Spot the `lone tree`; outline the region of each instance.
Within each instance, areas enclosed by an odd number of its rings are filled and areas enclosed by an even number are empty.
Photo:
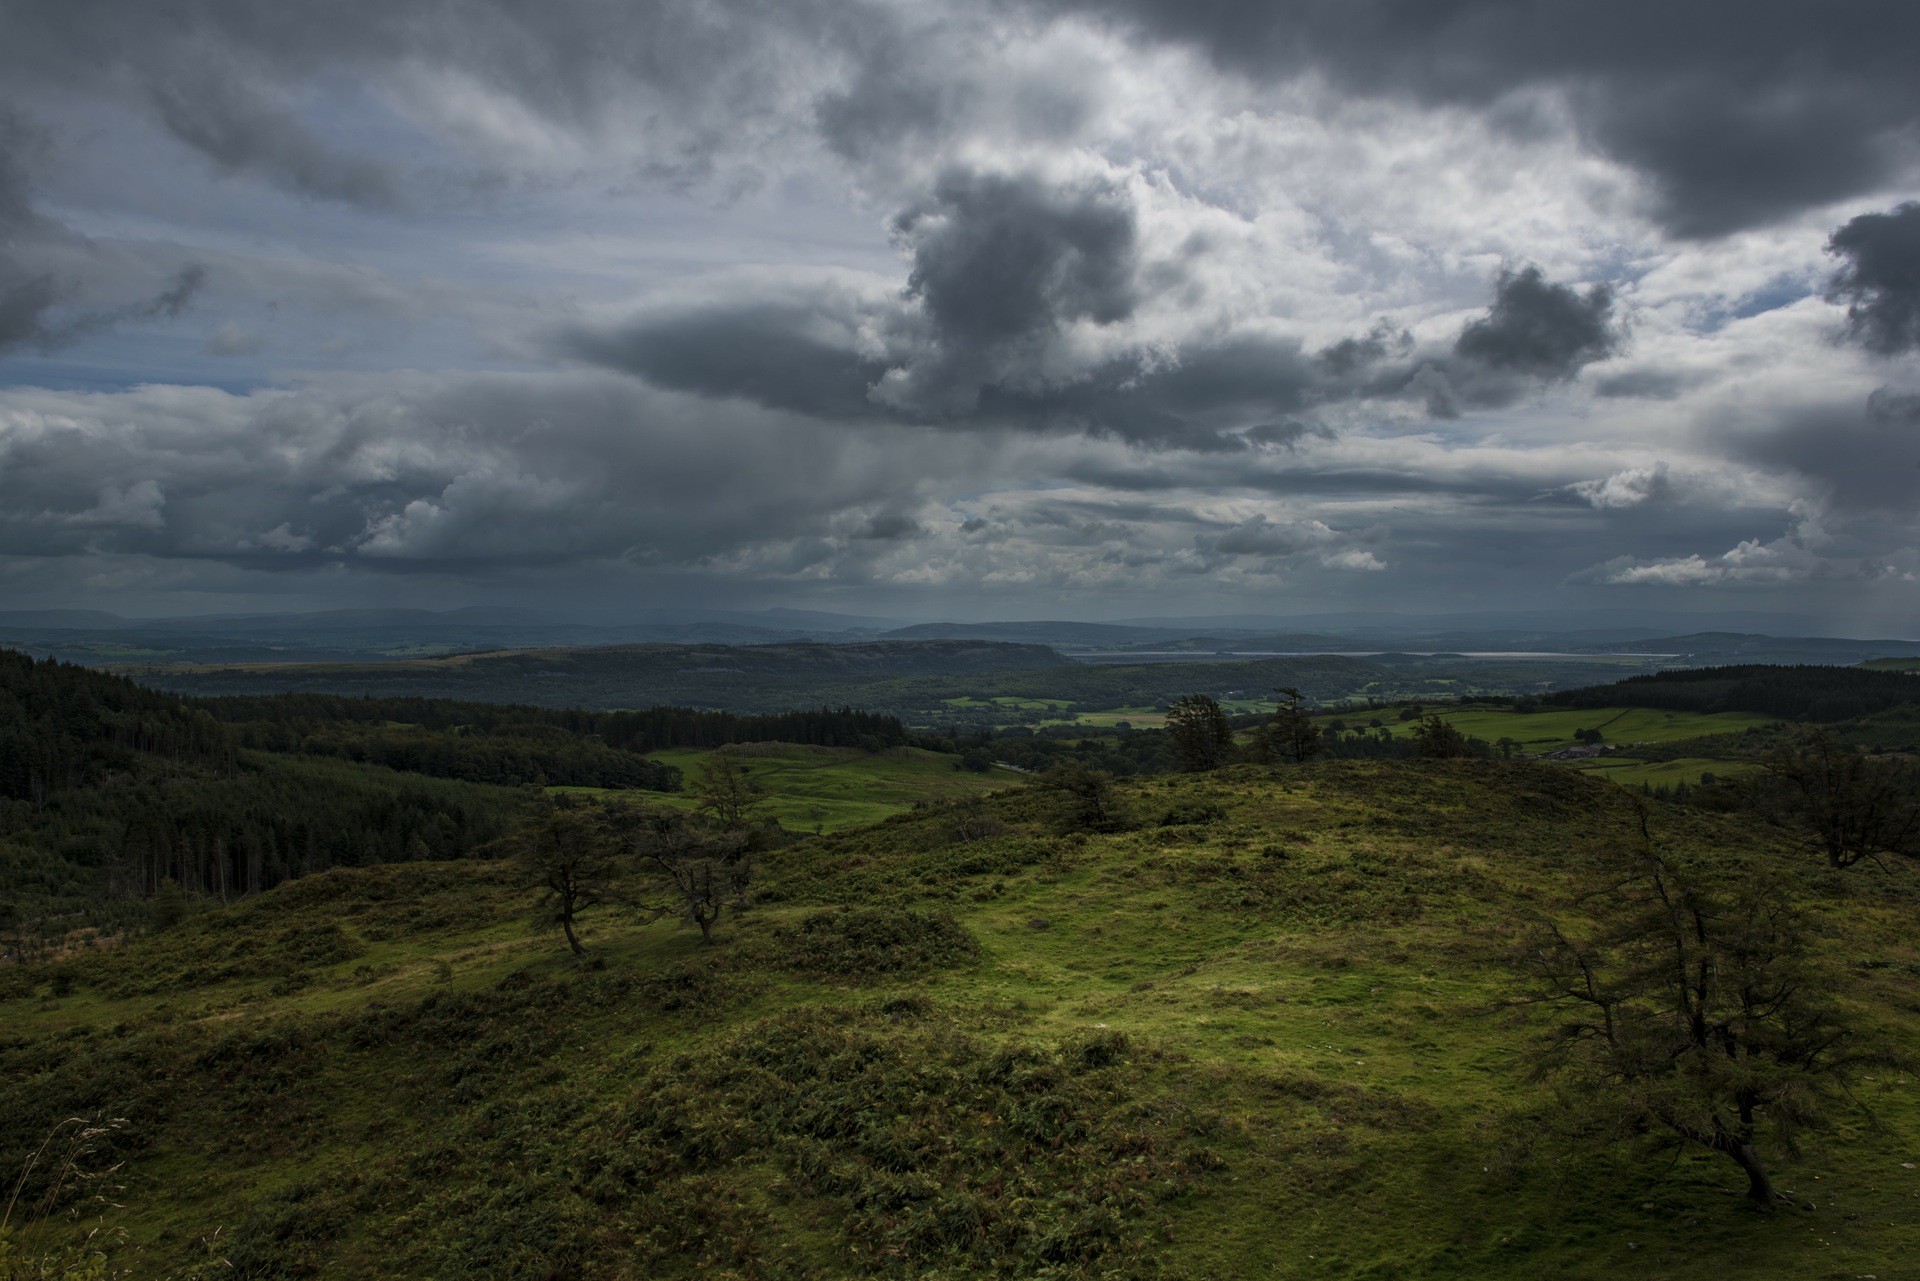
[[[1204,772],[1219,768],[1230,760],[1234,749],[1232,730],[1224,712],[1212,697],[1197,693],[1184,696],[1170,706],[1166,720],[1178,768],[1184,772]]]
[[[742,905],[752,874],[751,842],[747,832],[701,830],[674,811],[610,806],[608,822],[620,843],[642,866],[661,874],[670,902],[656,909],[656,915],[676,914],[699,929],[703,944],[713,944],[713,928],[726,909]]]
[[[1416,756],[1427,758],[1461,758],[1471,754],[1471,744],[1465,735],[1456,727],[1432,713],[1423,717],[1412,730]]]
[[[1920,774],[1910,765],[1893,758],[1871,756],[1817,729],[1775,749],[1763,761],[1765,773],[1757,783],[1758,807],[1771,818],[1806,831],[1832,868],[1844,868],[1889,854],[1920,855]]]
[[[1115,792],[1113,776],[1105,771],[1092,768],[1077,758],[1068,758],[1057,763],[1042,776],[1042,785],[1059,794],[1063,801],[1056,820],[1064,831],[1109,832],[1119,830],[1126,823]]]
[[[1298,688],[1284,687],[1277,691],[1281,698],[1273,715],[1260,731],[1257,747],[1264,758],[1299,764],[1305,762],[1324,748],[1321,729],[1303,709],[1304,696]]]
[[[1566,1094],[1609,1117],[1618,1136],[1657,1131],[1728,1157],[1748,1177],[1748,1197],[1764,1207],[1778,1199],[1759,1148],[1766,1134],[1790,1150],[1796,1133],[1818,1125],[1854,1067],[1885,1059],[1858,1051],[1833,1005],[1789,886],[1755,863],[1712,880],[1659,854],[1645,836],[1637,848],[1601,857],[1583,899],[1594,918],[1579,932],[1543,918],[1522,946],[1521,962],[1536,984],[1529,1001],[1547,1003],[1562,1015],[1535,1053],[1536,1074],[1570,1087]]]
[[[560,927],[573,954],[587,955],[575,929],[579,914],[593,906],[620,899],[615,880],[623,862],[619,850],[596,817],[582,808],[562,807],[547,802],[540,811],[518,823],[508,836],[509,849],[527,879],[542,891],[542,907]]]
[[[728,747],[713,753],[700,763],[694,791],[699,799],[698,809],[719,829],[730,832],[746,831],[753,823],[765,799],[750,781],[736,753]]]

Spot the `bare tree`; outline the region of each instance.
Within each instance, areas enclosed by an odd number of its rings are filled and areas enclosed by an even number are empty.
[[[1536,984],[1529,1001],[1553,1005],[1561,1016],[1535,1054],[1537,1074],[1568,1085],[1567,1097],[1604,1110],[1628,1134],[1655,1128],[1728,1157],[1748,1178],[1748,1197],[1764,1206],[1778,1199],[1760,1149],[1765,1135],[1791,1150],[1795,1134],[1817,1124],[1854,1067],[1881,1059],[1859,1050],[1832,1001],[1833,988],[1817,964],[1790,888],[1756,863],[1713,880],[1662,856],[1648,839],[1635,849],[1602,856],[1582,900],[1593,920],[1584,930],[1542,919],[1526,939],[1520,960]]]
[[[1756,789],[1760,808],[1771,817],[1806,831],[1832,868],[1844,868],[1889,854],[1920,855],[1920,777],[1910,764],[1894,759],[1869,755],[1817,729],[1775,749],[1763,761],[1765,776]]]
[[[660,875],[670,902],[655,909],[657,914],[675,914],[699,928],[703,944],[713,943],[713,927],[728,907],[738,909],[752,880],[752,841],[747,832],[702,830],[674,811],[610,805],[607,820],[610,829],[641,866]]]

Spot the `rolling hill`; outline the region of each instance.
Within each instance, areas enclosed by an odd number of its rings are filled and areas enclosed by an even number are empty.
[[[720,945],[703,949],[692,930],[604,909],[583,919],[592,960],[580,965],[526,915],[533,895],[507,863],[466,861],[334,870],[110,951],[0,974],[0,1160],[11,1170],[68,1116],[100,1121],[77,1161],[112,1173],[110,1197],[33,1220],[15,1242],[36,1253],[93,1236],[106,1265],[144,1276],[227,1265],[239,1276],[1323,1278],[1895,1277],[1920,1253],[1920,1102],[1907,1069],[1865,1069],[1829,1128],[1796,1155],[1768,1148],[1791,1204],[1765,1215],[1745,1206],[1733,1165],[1709,1151],[1582,1138],[1578,1102],[1531,1078],[1528,1064],[1555,1017],[1530,1005],[1512,944],[1528,912],[1577,923],[1594,851],[1638,840],[1635,807],[1621,790],[1544,765],[1340,762],[1124,783],[1122,831],[1066,830],[1054,793],[1008,792],[974,812],[925,809],[765,855],[750,911],[722,919]],[[1658,846],[1705,868],[1764,869],[1817,924],[1828,984],[1863,1038],[1910,1045],[1920,1030],[1920,882],[1908,863],[1874,875],[1830,875],[1742,820],[1656,805],[1649,820]]]

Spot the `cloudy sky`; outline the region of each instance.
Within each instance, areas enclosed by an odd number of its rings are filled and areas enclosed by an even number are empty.
[[[1847,631],[1920,630],[1920,205],[1920,10],[1906,0],[1626,0],[1579,6],[1524,0],[367,0],[0,0],[0,607],[84,606],[133,613],[516,602],[598,614],[662,605],[793,606],[929,618],[1597,607],[1790,611]]]

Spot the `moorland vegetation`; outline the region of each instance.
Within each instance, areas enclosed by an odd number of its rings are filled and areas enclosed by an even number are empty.
[[[1661,682],[1634,682],[1559,701],[1323,705],[1295,686],[1252,713],[1191,692],[1148,709],[1158,724],[949,731],[851,711],[754,718],[670,709],[631,713],[312,697],[188,701],[83,669],[0,656],[0,852],[15,941],[0,974],[0,1164],[17,1183],[0,1229],[0,1276],[1422,1277],[1893,1276],[1920,1247],[1920,1105],[1911,1054],[1920,1025],[1920,785],[1893,727],[1913,713],[1913,687],[1786,669]],[[1676,751],[1737,750],[1741,769],[1688,789],[1624,788],[1542,756],[1549,743],[1608,750],[1625,726]],[[888,779],[887,804],[808,824],[803,806]],[[457,772],[515,752],[535,776],[479,783]]]

